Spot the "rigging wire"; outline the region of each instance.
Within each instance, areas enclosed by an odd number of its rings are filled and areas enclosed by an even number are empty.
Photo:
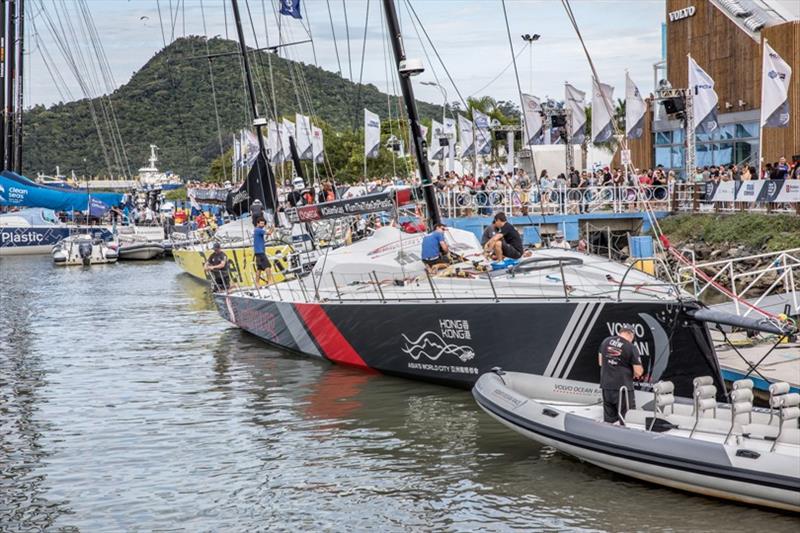
[[[362,90],[366,45],[367,39],[370,8],[370,0],[366,0],[366,11],[361,56],[361,60],[359,82],[356,92],[356,100],[354,112],[354,123],[353,130],[357,129],[358,119],[358,112],[361,102],[361,94]]]
[[[213,68],[213,61],[209,57],[208,64],[209,76],[212,94],[212,101],[217,131],[220,156],[224,160],[224,146],[222,134],[221,122],[219,113]],[[208,42],[206,20],[203,0],[200,0],[200,9],[204,36],[206,55],[210,57],[210,51]],[[222,164],[224,181],[228,181],[227,170],[227,165]]]
[[[335,54],[336,56],[339,73],[340,76],[343,77],[343,72],[340,59],[334,25],[330,4],[330,0],[326,0],[327,8],[329,16],[330,23]]]

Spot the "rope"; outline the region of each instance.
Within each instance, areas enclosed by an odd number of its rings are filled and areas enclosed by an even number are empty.
[[[216,125],[217,129],[220,157],[224,159],[224,147],[222,133],[221,123],[218,109],[217,96],[215,85],[215,80],[213,70],[213,64],[211,59],[208,59],[208,65],[210,82],[212,93],[212,101]],[[203,0],[200,0],[200,8],[204,35],[207,35],[207,30],[205,14]],[[225,181],[228,181],[227,170],[227,165],[223,164],[223,176]],[[206,37],[205,42],[206,56],[210,55],[210,52],[208,42],[208,38]]]

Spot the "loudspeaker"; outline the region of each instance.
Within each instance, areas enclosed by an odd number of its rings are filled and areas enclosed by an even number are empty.
[[[566,116],[564,115],[553,115],[551,118],[551,123],[553,128],[565,127],[566,125]]]
[[[685,109],[685,102],[683,98],[679,97],[672,97],[666,99],[662,102],[666,112],[671,115],[677,114],[683,112]]]
[[[439,146],[441,147],[445,147],[449,146],[449,139],[445,138],[439,138]]]

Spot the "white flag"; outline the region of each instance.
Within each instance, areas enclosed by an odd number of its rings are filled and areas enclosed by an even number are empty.
[[[442,146],[441,139],[446,138],[444,132],[444,128],[443,124],[435,120],[431,120],[431,140],[429,144],[429,158],[432,160],[439,160],[443,159],[445,151],[445,146]]]
[[[599,83],[593,79],[592,116],[592,142],[596,144],[608,141],[612,137],[614,132],[612,123],[614,107],[613,106],[613,94],[614,88],[610,85]]]
[[[270,162],[273,164],[278,164],[283,162],[283,154],[281,136],[282,126],[274,121],[270,120],[268,124],[268,132],[267,143],[270,154]]]
[[[242,157],[241,142],[234,135],[233,140],[233,168],[241,168],[242,164]]]
[[[462,158],[471,156],[474,152],[474,143],[473,124],[468,118],[458,114],[458,122],[459,138],[461,145],[461,151],[458,157]]]
[[[637,139],[642,136],[644,128],[644,122],[647,106],[636,85],[626,72],[626,89],[625,112],[625,132],[628,139]]]
[[[311,132],[312,134],[310,119],[309,117],[300,114],[296,114],[296,130],[297,134],[296,139],[296,145],[300,160],[308,160],[312,159],[312,143]]]
[[[540,101],[537,97],[527,94],[522,94],[523,112],[525,130],[524,131],[524,145],[543,144],[543,133],[544,123],[542,118]]]
[[[479,155],[485,155],[491,153],[491,147],[492,139],[490,129],[490,117],[487,115],[477,110],[473,109],[473,119],[475,127],[476,147]]]
[[[313,161],[320,164],[324,162],[324,152],[323,133],[321,129],[317,127],[312,127],[312,149]]]
[[[296,138],[295,124],[284,118],[280,126],[281,130],[281,143],[283,155],[283,161],[292,161],[290,143],[289,138],[291,137]]]
[[[364,138],[365,142],[364,149],[364,154],[366,158],[377,158],[379,153],[380,141],[380,120],[378,115],[369,111],[365,107],[364,112]]]
[[[692,99],[693,113],[693,122],[696,133],[710,133],[717,129],[718,125],[717,118],[717,109],[718,97],[714,89],[714,80],[688,55],[688,75],[690,94]]]
[[[774,51],[765,38],[763,49],[761,110],[761,127],[788,127],[790,118],[789,99],[789,87],[793,69]]]
[[[570,130],[572,137],[570,141],[573,144],[582,144],[585,137],[584,130],[586,122],[586,117],[584,104],[585,92],[578,90],[567,83],[565,86],[565,104],[570,113]]]

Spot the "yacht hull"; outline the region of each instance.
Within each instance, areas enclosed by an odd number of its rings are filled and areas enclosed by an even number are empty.
[[[280,348],[341,364],[372,369],[389,374],[469,389],[481,374],[495,368],[598,383],[597,349],[602,341],[624,324],[633,326],[637,334],[636,343],[646,360],[653,358],[653,380],[673,378],[676,374],[721,376],[704,325],[690,320],[675,304],[655,302],[615,302],[548,300],[530,300],[498,303],[493,301],[380,303],[301,303],[251,297],[239,292],[232,294],[215,294],[215,301],[222,316],[230,322]]]

